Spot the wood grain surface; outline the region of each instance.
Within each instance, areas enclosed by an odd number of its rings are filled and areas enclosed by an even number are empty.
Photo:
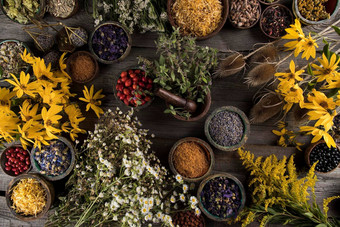
[[[167,158],[170,148],[178,139],[189,136],[196,137],[206,140],[203,129],[205,118],[195,122],[182,122],[167,114],[164,114],[165,102],[156,98],[150,106],[136,113],[143,125],[142,127],[150,130],[156,136],[153,140],[153,148],[164,165],[168,167]],[[127,111],[127,107],[121,106],[121,102],[116,100],[113,92],[114,82],[121,71],[137,65],[137,55],[155,59],[156,55],[154,40],[158,37],[156,33],[149,33],[145,34],[136,34],[132,35],[133,47],[129,55],[123,62],[110,65],[100,65],[100,73],[97,78],[85,85],[94,84],[96,89],[102,89],[106,96],[103,101],[103,109],[119,107]],[[225,79],[214,80],[212,88],[212,103],[209,113],[219,107],[227,105],[238,107],[248,115],[253,103],[253,96],[259,88],[249,88],[244,83],[244,71],[238,74]],[[208,40],[202,41],[198,44],[218,48],[221,54],[231,51],[247,52],[253,49],[256,44],[270,41],[260,30],[258,25],[248,30],[239,30],[234,28],[227,22],[219,34]],[[267,156],[271,154],[275,154],[280,157],[295,154],[297,163],[301,171],[305,170],[303,158],[303,152],[299,152],[294,148],[284,148],[276,146],[277,137],[271,132],[279,118],[279,116],[259,125],[251,125],[250,134],[246,147],[257,156]],[[213,172],[227,172],[237,176],[246,186],[247,174],[240,161],[236,152],[224,152],[214,149],[216,162]],[[0,226],[6,227],[11,226],[44,226],[45,219],[32,222],[23,222],[14,218],[7,207],[4,195],[8,184],[13,178],[6,175],[0,169]],[[320,206],[323,198],[340,194],[340,168],[330,174],[318,175],[319,180],[316,185],[316,193]],[[0,40],[15,38],[27,42],[32,47],[32,40],[22,29],[22,25],[13,22],[0,12]],[[61,22],[71,26],[82,26],[90,33],[93,29],[93,20],[83,9],[74,16]],[[81,126],[87,130],[92,130],[97,119],[94,113],[86,113],[87,119]],[[330,214],[340,216],[340,201],[335,201],[331,207]],[[64,193],[63,188],[64,181],[54,183],[58,195]],[[83,85],[73,84],[72,91],[80,95]],[[227,224],[207,221],[208,226],[224,226]],[[55,21],[54,17],[46,16],[45,21]],[[284,3],[290,5],[292,0],[285,0]],[[289,123],[294,123],[292,118],[288,118]],[[308,142],[309,138],[305,138],[305,142]],[[259,226],[256,223],[250,226]]]

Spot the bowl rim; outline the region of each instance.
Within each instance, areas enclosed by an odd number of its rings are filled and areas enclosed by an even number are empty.
[[[120,79],[120,74],[125,71],[132,70],[138,70],[138,69],[145,72],[145,70],[140,66],[130,66],[132,67],[128,67],[121,71],[120,72],[118,76],[114,78],[114,85],[113,87],[114,95],[117,101],[122,108],[131,108],[136,111],[139,111],[145,108],[150,106],[154,99],[154,95],[153,97],[152,95],[150,101],[146,102],[144,105],[133,107],[135,106],[127,106],[123,101],[119,99],[117,95],[118,91],[117,92],[116,86],[118,82],[118,79]],[[149,78],[153,79],[150,77],[149,77]]]
[[[49,175],[40,173],[41,171],[39,164],[37,162],[34,157],[35,152],[38,147],[33,147],[31,153],[31,160],[32,168],[47,179],[51,181],[57,181],[62,179],[68,176],[72,171],[75,165],[76,160],[75,159],[75,149],[73,145],[69,140],[64,137],[60,136],[57,137],[59,138],[54,140],[59,140],[63,142],[65,145],[69,147],[71,154],[71,158],[69,167],[62,173],[56,176]]]
[[[312,165],[310,161],[310,155],[311,151],[315,148],[315,146],[322,143],[327,143],[322,139],[314,143],[311,143],[307,148],[304,153],[305,162],[310,169]],[[323,174],[327,174],[332,172],[338,168],[340,168],[340,161],[337,166],[331,170],[327,172],[323,172],[315,170],[313,170],[317,173]],[[336,143],[336,147],[340,152],[340,148],[339,144]]]
[[[293,0],[292,5],[293,3],[292,9],[293,13],[297,18],[301,20],[303,24],[310,25],[315,25],[322,24],[329,21],[334,19],[338,12],[340,8],[340,0],[337,0],[337,2],[333,12],[331,13],[329,18],[322,20],[316,21],[312,21],[307,19],[302,16],[298,8],[298,2],[297,0]]]
[[[27,221],[31,221],[39,219],[43,217],[48,211],[52,205],[54,201],[55,191],[53,185],[38,174],[36,173],[28,173],[30,174],[25,173],[25,174],[20,175],[15,178],[11,180],[7,187],[6,194],[6,202],[8,207],[13,215],[17,218],[21,220]],[[21,179],[25,179],[27,178],[32,178],[38,181],[42,186],[45,189],[47,197],[46,200],[46,204],[43,210],[36,216],[24,216],[17,213],[11,208],[12,204],[11,197],[10,199],[11,194],[11,190]]]
[[[236,217],[239,212],[244,208],[246,200],[246,195],[244,187],[240,180],[231,174],[224,172],[218,172],[216,173],[211,175],[202,180],[202,181],[199,186],[197,192],[198,205],[201,210],[208,218],[213,220],[216,221],[226,221],[233,217]],[[234,181],[239,188],[241,193],[241,204],[237,212],[232,215],[227,217],[228,218],[221,218],[212,214],[208,211],[206,209],[203,205],[201,200],[201,196],[200,195],[206,183],[213,179],[218,177],[226,177]]]
[[[237,149],[245,144],[249,136],[250,130],[250,125],[249,120],[243,111],[233,106],[223,106],[214,110],[207,118],[205,122],[204,129],[205,134],[209,142],[216,148],[223,151],[232,151],[237,150]],[[209,131],[209,125],[213,117],[218,113],[225,111],[234,112],[239,115],[242,121],[244,127],[244,131],[240,142],[239,143],[228,147],[217,144],[211,137]]]
[[[42,19],[44,16],[46,12],[46,0],[39,0],[40,4],[38,11],[35,13],[39,19]],[[1,0],[0,3],[0,7],[4,15],[12,21],[19,24],[25,25],[32,24],[32,23],[29,19],[29,22],[27,23],[21,23],[14,19],[10,18],[7,14],[7,13],[4,8],[4,2],[7,0]]]
[[[260,23],[259,21],[260,28],[263,34],[270,38],[274,39],[278,39],[282,37],[280,36],[278,37],[272,36],[266,33],[263,29],[262,24],[263,24],[262,21],[264,17],[264,15],[270,8],[279,7],[280,7],[286,10],[286,13],[287,11],[289,15],[291,20],[290,24],[294,22],[294,18],[293,14],[289,8],[284,5],[276,3],[274,4],[272,4],[268,5],[268,6],[262,13],[260,17]]]
[[[230,23],[234,28],[241,29],[248,29],[254,27],[259,21],[261,17],[262,12],[262,8],[260,2],[258,1],[259,16],[258,17],[255,22],[251,25],[247,27],[240,27],[236,25],[233,22],[232,24],[231,18],[231,14],[229,14],[228,19]],[[230,0],[231,2],[234,0]],[[231,3],[230,6],[231,8]]]
[[[196,38],[196,40],[205,40],[217,35],[224,26],[227,20],[229,13],[229,1],[227,0],[220,0],[222,4],[223,8],[222,11],[222,15],[221,17],[222,19],[216,29],[212,32],[211,33],[201,37],[195,36]],[[167,0],[167,10],[168,20],[173,27],[176,28],[178,27],[175,23],[174,19],[172,15],[172,11],[171,10],[173,3],[176,0]],[[182,36],[182,33],[181,34]]]
[[[11,148],[15,147],[15,148],[19,147],[23,149],[28,152],[28,157],[30,158],[31,151],[30,153],[29,149],[24,149],[21,143],[15,143],[10,145],[4,149],[3,150],[0,157],[1,167],[2,171],[9,176],[14,177],[16,177],[29,172],[32,168],[32,163],[30,159],[30,164],[28,169],[17,175],[11,173],[12,171],[11,172],[6,170],[5,167],[5,160],[7,159],[5,154],[7,153],[5,152]]]
[[[177,211],[175,212],[171,215],[172,219],[174,215],[178,213],[181,213],[194,212],[193,210],[183,210],[181,211]],[[206,227],[206,221],[203,215],[201,215],[203,214],[199,215],[199,217],[202,221],[203,223],[203,227]]]
[[[210,145],[205,141],[199,138],[195,137],[185,137],[175,142],[170,150],[169,154],[168,155],[168,161],[171,171],[176,175],[181,175],[184,181],[191,182],[199,182],[210,174],[215,164],[215,158],[214,153]],[[180,174],[176,169],[173,162],[173,156],[175,151],[180,144],[184,143],[186,142],[194,142],[200,146],[204,151],[207,156],[207,153],[210,157],[209,158],[210,164],[208,169],[206,173],[201,176],[196,178],[192,178],[186,177]]]
[[[97,77],[99,73],[99,66],[97,61],[93,54],[88,51],[75,51],[77,52],[73,52],[68,58],[66,62],[67,68],[66,66],[66,71],[73,81],[77,83],[83,84],[91,81]],[[95,68],[95,72],[94,73],[91,77],[86,80],[82,81],[75,79],[76,78],[72,75],[70,67],[71,62],[77,58],[78,56],[82,56],[83,55],[89,56],[92,60],[94,64]]]
[[[274,1],[270,3],[265,1],[266,0],[258,0],[259,2],[265,5],[271,5],[276,4],[281,2],[281,0],[272,0]]]
[[[114,63],[123,61],[129,54],[131,50],[132,46],[132,38],[127,27],[122,24],[118,22],[112,21],[107,21],[96,26],[90,35],[89,38],[88,44],[90,52],[93,54],[97,61],[104,64],[112,64]],[[92,40],[95,33],[99,28],[107,25],[113,25],[119,27],[123,29],[128,38],[127,48],[126,49],[124,53],[117,59],[110,61],[102,59],[97,55],[93,49],[92,44]]]

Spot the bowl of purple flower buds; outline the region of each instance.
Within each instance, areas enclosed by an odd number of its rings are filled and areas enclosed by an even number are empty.
[[[132,41],[131,37],[127,28],[121,24],[117,22],[107,22],[99,25],[95,28],[90,37],[89,43],[89,47],[90,51],[96,58],[100,62],[106,64],[111,64],[120,61],[124,60],[128,55],[131,49]]]
[[[42,175],[47,179],[51,181],[55,181],[60,180],[64,178],[70,174],[73,169],[75,162],[75,153],[74,148],[70,141],[63,137],[58,137],[58,139],[51,140],[48,145],[41,145],[41,147],[34,147],[31,152],[31,162],[34,170],[38,172]]]
[[[230,174],[226,173],[219,173],[210,176],[206,178],[200,183],[197,194],[197,197],[199,201],[198,205],[202,212],[209,218],[215,221],[226,221],[232,218],[236,218],[238,214],[243,208],[245,204],[246,197],[244,188],[241,182],[237,178]]]

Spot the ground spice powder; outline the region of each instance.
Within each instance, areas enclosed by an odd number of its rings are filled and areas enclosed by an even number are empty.
[[[73,77],[78,81],[86,81],[88,80],[94,75],[95,71],[95,65],[93,61],[90,56],[84,55],[79,55],[70,63],[71,67],[71,72]]]
[[[173,158],[174,162],[174,166],[175,168],[182,176],[190,178],[195,178],[200,177],[206,173],[208,171],[210,162],[209,162],[204,150],[202,149],[200,145],[195,142],[184,142],[179,145],[174,152]]]

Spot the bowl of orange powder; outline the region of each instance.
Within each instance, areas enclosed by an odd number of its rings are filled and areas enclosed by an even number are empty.
[[[74,82],[81,83],[86,83],[92,80],[98,75],[99,71],[99,67],[97,62],[93,55],[90,52],[86,51],[77,51],[72,54],[67,60],[67,69],[66,67],[67,72]]]
[[[201,180],[205,177],[210,174],[214,164],[214,154],[212,149],[209,144],[202,140],[198,138],[192,137],[188,137],[181,139],[174,144],[170,151],[168,159],[170,168],[175,175],[180,174],[184,180],[190,182],[197,182]]]

